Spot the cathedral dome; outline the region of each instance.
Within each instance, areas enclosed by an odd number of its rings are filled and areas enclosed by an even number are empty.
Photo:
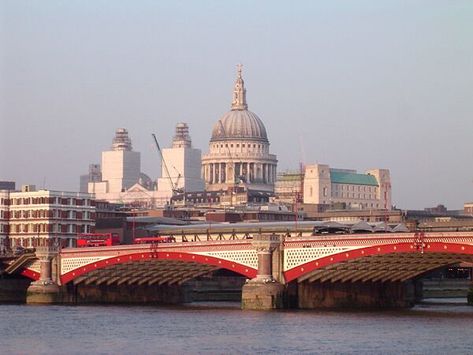
[[[241,184],[248,191],[273,192],[276,179],[277,167],[277,157],[269,151],[269,142],[266,129],[260,118],[254,113],[248,110],[246,99],[246,91],[241,71],[241,65],[238,65],[238,74],[234,86],[231,110],[222,116],[213,127],[209,145],[209,153],[202,157],[202,174],[205,180],[207,191],[235,191],[235,187]],[[231,200],[230,204],[240,203],[233,194],[228,194],[226,198],[230,196]],[[257,197],[255,201],[261,198]]]
[[[211,141],[230,140],[238,139],[239,140],[253,140],[268,143],[267,133],[264,125],[260,118],[253,112],[246,110],[233,110],[228,112],[214,125],[212,133]]]
[[[228,112],[214,125],[210,142],[224,140],[250,140],[268,143],[267,133],[264,125],[260,118],[254,113],[248,110],[248,106],[246,100],[246,91],[241,73],[241,66],[239,66],[237,79],[235,83],[231,111]]]

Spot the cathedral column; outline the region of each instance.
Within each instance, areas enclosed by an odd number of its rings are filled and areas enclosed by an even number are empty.
[[[246,177],[246,181],[247,183],[251,183],[250,178],[250,174],[249,169],[250,167],[248,162],[245,163],[246,168],[245,173]]]
[[[212,184],[214,183],[214,164],[212,163],[209,164],[210,172],[209,179],[210,179],[209,183]]]
[[[255,163],[248,163],[248,164],[250,168],[250,179],[252,183],[255,179]]]
[[[225,167],[225,163],[220,163],[219,175],[220,177],[220,183],[224,183],[225,181],[225,176],[224,171]]]
[[[235,177],[234,168],[235,170],[234,164],[230,163],[226,164],[226,182],[233,183],[235,182]]]

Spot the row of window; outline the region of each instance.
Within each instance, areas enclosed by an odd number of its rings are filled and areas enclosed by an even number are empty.
[[[345,191],[349,191],[368,192],[372,192],[376,193],[377,191],[377,187],[362,185],[364,186],[359,185],[339,184],[334,184],[336,183],[332,184],[332,190],[336,191],[340,190]]]
[[[334,193],[334,197],[347,198],[348,198],[369,199],[371,199],[370,200],[375,198],[375,196],[371,194],[362,194],[358,193],[358,194],[346,192],[341,192],[335,191]]]
[[[32,210],[10,211],[0,211],[0,218],[9,219],[9,218],[14,219],[36,218],[40,219],[45,218],[54,218],[86,220],[91,219],[95,219],[95,212],[83,211],[78,211],[70,210],[72,211],[52,209],[54,210]]]
[[[348,205],[348,207],[354,207],[371,208],[380,208],[379,203],[364,203],[350,202],[346,205]]]
[[[259,144],[253,144],[253,148],[257,148],[259,149],[263,148],[263,145]],[[231,143],[230,146],[227,142],[225,145],[225,147],[229,147],[233,148],[234,146],[235,145]],[[219,146],[219,144],[214,144],[214,148],[218,148]],[[244,148],[247,146],[243,143],[242,145],[241,143],[241,147]],[[238,144],[237,142],[236,147],[239,148],[240,146],[239,142]],[[220,148],[222,148],[224,147],[224,144],[220,144]],[[251,144],[248,144],[248,148],[251,148]]]
[[[252,149],[258,152],[265,152],[266,150],[264,146],[265,145],[257,144],[241,144],[242,151],[246,150],[251,151],[251,147]],[[231,144],[225,143],[227,144],[214,144],[213,147],[215,149],[221,148],[222,150],[225,146],[226,149],[236,148],[240,148],[240,144],[236,144],[230,143]]]
[[[94,226],[88,225],[62,224],[31,224],[19,224],[10,226],[10,233],[89,233]]]
[[[52,204],[76,206],[95,206],[95,201],[88,199],[69,198],[57,197],[29,197],[25,198],[0,198],[0,205],[27,205],[34,204],[32,205],[43,204]]]

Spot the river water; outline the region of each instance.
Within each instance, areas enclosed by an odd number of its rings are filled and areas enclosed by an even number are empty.
[[[403,353],[422,354],[473,354],[473,307],[454,302],[443,304],[423,304],[406,311],[358,312],[311,311],[297,310],[266,312],[240,311],[238,303],[196,303],[181,307],[75,306],[50,306],[0,305],[0,354],[191,354],[276,353],[281,354],[326,353],[399,354]]]

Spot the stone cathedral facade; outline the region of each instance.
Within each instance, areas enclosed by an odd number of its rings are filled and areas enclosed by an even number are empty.
[[[277,167],[277,160],[276,155],[270,153],[269,147],[270,145],[265,127],[261,119],[254,113],[248,110],[248,105],[246,99],[246,92],[240,66],[234,88],[231,110],[223,115],[214,125],[209,145],[209,153],[202,157],[202,175],[205,181],[206,190],[210,191],[227,190],[236,186],[244,186],[251,190],[273,192],[276,179]]]

